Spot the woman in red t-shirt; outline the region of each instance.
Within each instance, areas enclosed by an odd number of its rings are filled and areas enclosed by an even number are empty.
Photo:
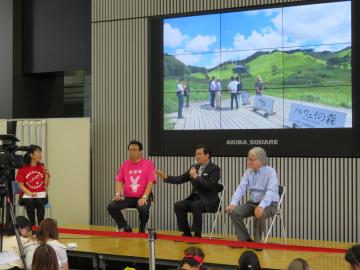
[[[19,183],[19,187],[21,190],[21,197],[20,204],[24,205],[26,209],[27,215],[32,225],[36,225],[35,220],[35,208],[36,210],[38,224],[44,219],[45,213],[45,206],[48,202],[45,188],[49,185],[50,181],[50,175],[48,171],[43,163],[41,163],[42,154],[42,150],[40,146],[34,145],[30,145],[30,150],[25,154],[24,159],[24,166],[18,170],[16,177],[17,182]]]

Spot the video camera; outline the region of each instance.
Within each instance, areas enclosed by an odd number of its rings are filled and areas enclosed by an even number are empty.
[[[2,145],[0,145],[0,175],[3,170],[10,170],[19,168],[23,167],[24,161],[24,157],[25,156],[21,155],[15,153],[19,151],[27,152],[30,150],[30,146],[18,146],[16,143],[20,141],[13,135],[0,135],[0,141],[2,141]]]

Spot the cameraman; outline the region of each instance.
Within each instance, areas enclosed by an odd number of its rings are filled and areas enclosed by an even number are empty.
[[[45,192],[46,192],[45,187],[49,185],[50,181],[50,175],[48,171],[43,163],[41,163],[42,154],[42,150],[40,146],[34,145],[30,145],[30,148],[24,157],[24,166],[18,170],[16,177],[17,182],[19,183],[19,187],[22,191],[20,195],[21,198],[19,202],[20,204],[25,206],[27,215],[33,227],[36,225],[35,218],[35,208],[37,213],[37,218],[38,224],[44,219],[45,213],[45,206],[48,202],[48,198]],[[40,196],[41,193],[45,196]]]

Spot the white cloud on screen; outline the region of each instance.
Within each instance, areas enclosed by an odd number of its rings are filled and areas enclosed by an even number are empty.
[[[199,34],[199,35],[196,36],[188,42],[186,43],[185,50],[192,52],[205,52],[209,51],[209,47],[216,42],[217,39],[215,35],[208,36]]]
[[[180,30],[177,28],[173,28],[169,23],[165,23],[164,26],[164,46],[169,46],[167,47],[175,48],[181,45],[188,37],[187,35],[182,34]]]
[[[190,54],[183,50],[183,49],[179,49],[175,51],[175,58],[179,60],[185,64],[186,65],[195,65],[199,62],[203,60],[204,58],[203,54]]]
[[[296,43],[300,45],[316,40],[324,44],[329,43],[336,43],[351,42],[351,26],[350,2],[343,3],[317,4],[315,5],[301,6],[284,9],[284,33],[288,38],[288,40],[297,41]]]

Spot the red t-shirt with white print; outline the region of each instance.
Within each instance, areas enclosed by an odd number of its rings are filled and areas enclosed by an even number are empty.
[[[127,197],[135,197],[139,198],[142,197],[146,189],[146,187],[149,181],[156,183],[156,177],[154,171],[154,163],[150,160],[143,159],[135,164],[131,160],[126,160],[121,166],[119,171],[115,179],[120,182],[124,182],[123,196]]]
[[[43,165],[37,164],[39,165],[33,166],[25,166],[21,168],[17,171],[16,179],[18,183],[23,183],[26,188],[31,192],[44,192],[45,190],[45,169]],[[23,192],[21,192],[21,197],[23,194]]]

